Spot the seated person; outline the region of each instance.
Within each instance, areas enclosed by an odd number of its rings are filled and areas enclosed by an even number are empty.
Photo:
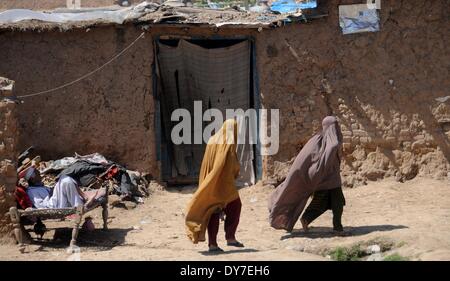
[[[15,198],[17,203],[17,207],[24,210],[30,208],[32,208],[32,203],[27,193],[27,189],[28,185],[27,181],[23,178],[20,178],[17,183],[16,186],[14,193]]]
[[[28,183],[27,193],[34,207],[38,209],[47,208],[59,208],[76,207],[84,205],[88,206],[96,199],[104,195],[104,190],[98,190],[94,192],[83,192],[74,179],[68,176],[61,177],[52,190],[44,186],[39,172],[35,168],[31,167],[26,173],[25,178]]]

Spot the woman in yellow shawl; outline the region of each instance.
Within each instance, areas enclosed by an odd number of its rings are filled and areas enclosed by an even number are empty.
[[[205,235],[206,229],[208,229],[209,251],[214,252],[219,252],[224,251],[218,245],[216,239],[219,227],[219,221],[222,211],[225,215],[225,229],[227,246],[244,247],[244,245],[236,240],[235,235],[240,216],[241,208],[241,203],[237,189],[235,184],[235,180],[239,174],[240,167],[236,153],[237,135],[237,122],[233,119],[228,119],[224,123],[219,131],[209,139],[205,152],[201,167],[199,178],[199,186],[188,206],[185,220],[187,229],[187,235],[195,245],[200,241],[205,241]]]

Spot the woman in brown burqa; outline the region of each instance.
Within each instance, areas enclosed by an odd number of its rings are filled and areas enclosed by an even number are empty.
[[[322,132],[315,135],[307,142],[296,158],[284,182],[278,186],[269,199],[270,225],[276,229],[284,229],[291,232],[306,205],[308,198],[313,194],[313,199],[301,219],[302,225],[306,232],[308,229],[308,225],[315,219],[329,209],[333,210],[333,225],[335,231],[342,231],[341,217],[345,203],[345,199],[343,195],[341,186],[340,167],[342,139],[342,135],[337,120],[334,116],[326,116],[322,122]]]

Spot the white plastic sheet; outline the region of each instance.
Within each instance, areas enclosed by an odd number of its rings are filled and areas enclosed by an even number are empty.
[[[17,9],[7,10],[0,13],[0,24],[11,23],[15,23],[26,20],[37,20],[45,22],[62,23],[84,21],[95,21],[99,20],[121,24],[125,21],[128,20],[136,19],[144,15],[148,12],[156,9],[155,4],[146,2],[144,2],[136,6],[112,11],[113,10],[89,10],[85,11],[79,10],[74,10],[74,12],[59,12],[55,11],[51,12],[43,12],[24,9]]]

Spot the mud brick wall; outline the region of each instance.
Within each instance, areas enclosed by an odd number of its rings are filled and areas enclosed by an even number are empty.
[[[155,125],[155,103],[153,95],[152,67],[153,59],[153,37],[161,35],[205,36],[218,35],[226,37],[247,34],[247,30],[217,30],[201,28],[153,28],[120,58],[89,78],[54,93],[24,99],[19,115],[20,136],[19,147],[21,151],[32,145],[43,159],[56,159],[76,153],[85,154],[97,152],[132,169],[148,173],[157,178],[161,175],[157,155]],[[0,35],[0,49],[4,52],[3,61],[0,65],[0,73],[16,80],[15,92],[18,97],[58,86],[73,80],[97,68],[122,50],[141,34],[142,29],[130,25],[122,27],[102,27],[65,32],[55,31],[31,32],[6,32]]]
[[[154,127],[154,105],[152,91],[152,73],[153,51],[151,36],[144,36],[128,52],[100,71],[79,83],[49,94],[24,99],[19,115],[21,133],[19,141],[19,146],[21,150],[33,145],[43,159],[56,159],[66,156],[71,156],[75,153],[84,154],[98,152],[130,169],[135,169],[158,176],[158,166],[156,162],[156,155]],[[1,35],[0,46],[3,53],[3,61],[0,65],[0,73],[16,81],[15,94],[19,96],[50,89],[74,80],[99,67],[125,48],[141,34],[142,30],[132,27],[125,28],[105,27],[61,32],[57,31],[41,32],[8,33]]]
[[[3,95],[10,95],[9,90],[2,90],[2,85],[5,80],[0,76],[0,243],[9,242],[13,241],[10,235],[12,228],[8,214],[9,208],[15,204],[12,194],[14,190],[16,181],[16,165],[18,133],[18,125],[16,113],[17,109],[17,104],[13,102],[4,100]]]
[[[380,11],[381,32],[343,35],[338,24],[338,4],[363,3],[363,1],[321,1],[330,16],[301,25],[295,25],[277,30],[264,31],[258,38],[258,52],[261,94],[265,108],[279,108],[281,112],[280,146],[282,150],[279,154],[265,159],[266,177],[285,175],[289,162],[320,126],[323,115],[334,114],[339,118],[344,136],[345,157],[342,168],[346,186],[356,186],[370,180],[393,176],[402,181],[420,175],[445,179],[449,170],[450,118],[450,101],[443,98],[450,94],[450,53],[448,47],[450,43],[450,4],[444,0],[428,1],[422,0],[404,1],[384,0]]]

